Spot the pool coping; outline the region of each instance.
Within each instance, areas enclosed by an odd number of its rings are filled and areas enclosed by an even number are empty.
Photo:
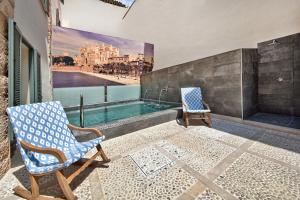
[[[90,126],[90,127],[95,128],[99,130],[105,135],[106,139],[110,139],[116,137],[129,133],[143,129],[163,123],[167,122],[181,118],[182,114],[182,107],[174,107],[176,108],[172,108],[147,114],[131,117],[124,119],[118,120],[110,123],[99,125]],[[74,132],[75,137],[80,141],[84,141],[89,140],[95,138],[95,136],[93,133],[81,132]]]
[[[131,103],[136,102],[159,102],[158,100],[146,99],[142,99],[142,98],[140,99],[136,99],[120,101],[112,102],[105,102],[96,104],[86,105],[83,106],[84,109],[90,109],[99,107],[110,106],[121,104]],[[80,109],[80,107],[79,105],[75,105],[77,106],[64,107],[64,110],[68,112],[71,111],[75,111]],[[171,104],[178,105],[178,106],[182,104],[177,102],[160,101],[161,104],[162,103]]]

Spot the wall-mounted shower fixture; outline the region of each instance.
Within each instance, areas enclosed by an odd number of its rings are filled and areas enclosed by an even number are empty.
[[[146,89],[145,93],[144,94],[144,98],[143,99],[145,100],[147,95],[149,91],[153,91],[150,89]]]
[[[282,82],[283,80],[282,76],[281,78],[280,76],[277,80],[278,82]]]
[[[160,91],[158,102],[160,105],[161,99],[161,97],[164,91],[166,94],[168,91],[168,87],[164,87],[166,88],[162,88]]]
[[[275,40],[271,40],[273,41],[267,45],[277,45],[281,43],[279,42],[278,41],[274,39]]]

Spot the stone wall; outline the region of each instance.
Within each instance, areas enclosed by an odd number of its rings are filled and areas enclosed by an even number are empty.
[[[168,87],[168,92],[160,98],[166,101],[177,102],[181,102],[180,91],[180,87],[198,86],[202,88],[204,99],[210,106],[213,113],[242,118],[243,116],[243,104],[246,115],[252,113],[252,109],[256,109],[256,99],[247,97],[254,95],[257,91],[256,86],[251,84],[256,84],[255,72],[256,68],[254,62],[256,58],[256,49],[239,49],[228,52],[182,64],[154,71],[141,77],[142,93],[142,98],[148,88],[146,99],[158,99],[159,93],[162,88]],[[245,89],[250,90],[246,93],[243,93],[244,98],[248,100],[244,104],[242,101],[242,79],[241,74],[242,64],[241,66],[243,56],[244,56],[243,63],[246,67],[242,70],[245,74],[243,81]]]
[[[243,49],[242,52],[242,90],[243,98],[242,96],[243,106],[243,118],[245,118],[251,115],[256,113],[258,110],[258,77],[257,73],[258,69],[258,62],[257,49]]]
[[[14,0],[1,0],[0,3],[0,122],[1,120],[0,127],[0,179],[10,167],[10,145],[8,135],[8,121],[6,113],[6,109],[8,104],[8,91],[7,82],[8,78],[7,63],[7,18],[9,17],[13,18],[14,8]]]
[[[259,63],[258,68],[258,93],[259,111],[263,112],[283,114],[300,116],[300,33],[276,39],[276,41],[273,45],[272,41],[268,41],[258,44]]]
[[[293,78],[294,82],[293,95],[294,115],[299,116],[300,116],[300,34],[296,34],[298,35],[295,37],[294,56],[294,65]]]

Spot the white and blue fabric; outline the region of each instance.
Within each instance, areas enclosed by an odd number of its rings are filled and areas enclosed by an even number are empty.
[[[193,113],[197,113],[210,112],[210,110],[204,108],[204,106],[202,102],[202,96],[201,89],[198,87],[190,87],[188,88],[181,88],[181,94],[183,105],[183,112]]]
[[[56,101],[57,102],[48,102],[17,106],[8,108],[7,111],[11,123],[17,140],[17,145],[20,151],[26,167],[30,173],[35,174],[47,173],[62,168],[67,167],[80,159],[90,150],[102,142],[104,138],[100,137],[86,142],[78,142],[68,127],[69,122],[62,106],[60,102]],[[20,145],[20,141],[24,141],[34,146],[44,148],[52,148],[57,149],[63,152],[68,160],[61,164],[56,157],[52,155],[33,152],[25,149]]]

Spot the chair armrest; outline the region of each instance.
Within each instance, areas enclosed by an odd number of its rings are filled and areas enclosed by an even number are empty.
[[[71,124],[69,124],[67,125],[69,129],[77,131],[90,132],[94,133],[95,135],[101,137],[105,135],[99,130],[94,128],[82,128],[75,126]]]
[[[63,163],[68,160],[67,159],[63,152],[57,149],[51,148],[44,148],[38,147],[24,141],[20,141],[20,143],[23,148],[33,152],[41,153],[45,154],[49,154],[54,156],[62,163]]]
[[[209,106],[203,99],[202,102],[208,110],[210,110]]]
[[[188,110],[188,105],[182,101],[183,107],[185,107],[185,110]]]

